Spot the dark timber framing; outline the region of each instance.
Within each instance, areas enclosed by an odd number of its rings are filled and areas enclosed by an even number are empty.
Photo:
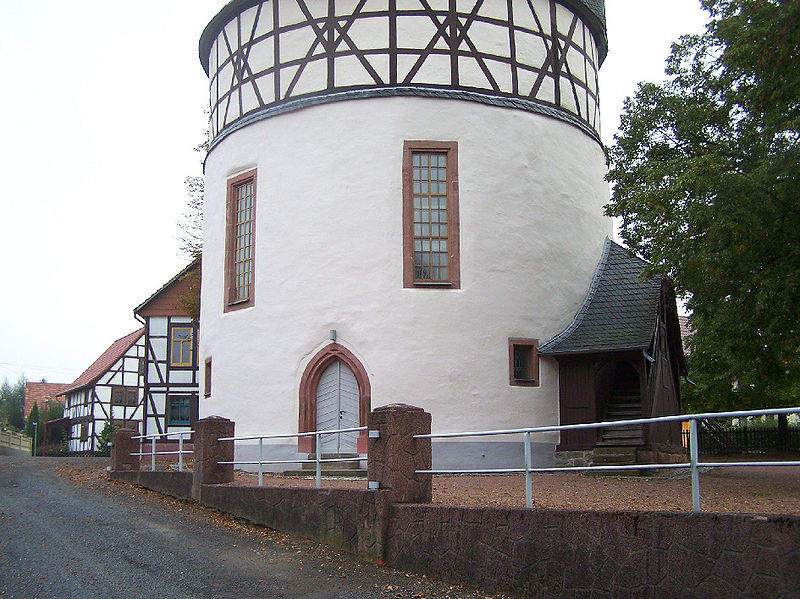
[[[548,0],[546,15],[539,15],[530,0],[507,0],[507,18],[481,13],[485,0],[475,0],[469,5],[449,0],[446,9],[436,10],[425,0],[419,0],[419,6],[404,3],[401,10],[395,0],[384,0],[383,4],[359,0],[352,12],[337,15],[335,2],[329,0],[324,9],[306,0],[294,0],[302,17],[281,21],[280,1],[239,0],[228,4],[206,28],[200,42],[201,61],[210,78],[211,102],[212,148],[227,135],[251,122],[310,105],[348,99],[401,95],[456,98],[544,114],[569,122],[598,140],[599,114],[597,72],[606,52],[604,9],[600,0]],[[410,47],[399,39],[398,22],[410,19],[427,19],[432,26],[429,42]],[[499,39],[507,37],[507,52],[493,53],[469,34],[475,25],[494,28]],[[355,23],[361,22],[364,27],[386,27],[385,47],[358,47]],[[427,64],[442,58],[449,62],[449,79],[434,82],[418,76]],[[518,40],[537,40],[546,51],[539,63],[530,57],[527,63],[520,61]],[[308,39],[307,51],[296,56],[281,56],[281,39],[286,35]],[[338,68],[347,68],[349,75],[362,68],[361,83],[337,83]],[[466,81],[461,70],[475,64],[485,82]],[[324,75],[309,75],[313,63],[323,63]],[[336,66],[344,58],[354,58],[360,67],[350,60],[347,67]],[[264,60],[264,46],[268,44],[272,58]],[[301,89],[301,81],[311,78],[310,88]],[[567,15],[557,9],[558,4],[570,11]],[[249,10],[247,25],[241,15]]]

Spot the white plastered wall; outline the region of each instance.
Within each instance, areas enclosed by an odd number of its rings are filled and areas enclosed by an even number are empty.
[[[310,357],[327,344],[329,329],[337,329],[338,339],[362,361],[372,384],[372,407],[402,401],[431,411],[435,432],[552,424],[558,422],[558,376],[555,361],[542,358],[540,387],[509,387],[507,340],[511,337],[547,339],[568,325],[584,297],[611,226],[602,209],[608,197],[602,148],[579,129],[558,120],[521,111],[460,101],[417,98],[384,98],[331,103],[257,122],[229,136],[211,152],[207,162],[200,361],[213,357],[213,395],[200,401],[200,416],[221,415],[237,422],[237,434],[297,431],[299,382]],[[461,254],[461,290],[402,288],[402,152],[404,140],[458,141]],[[258,169],[255,307],[223,314],[223,272],[226,179],[251,168]]]

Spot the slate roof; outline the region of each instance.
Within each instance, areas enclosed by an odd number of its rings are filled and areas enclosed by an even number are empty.
[[[92,385],[110,368],[141,338],[144,333],[144,327],[143,327],[117,340],[79,376],[79,377],[64,389],[59,395],[64,395],[75,390]]]
[[[655,330],[662,278],[658,276],[644,282],[640,276],[647,263],[629,253],[626,249],[606,238],[603,254],[586,297],[572,323],[562,332],[540,346],[539,353],[545,355],[583,354],[636,349],[646,349],[650,344]]]

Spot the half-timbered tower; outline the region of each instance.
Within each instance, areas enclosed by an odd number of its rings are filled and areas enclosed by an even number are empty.
[[[232,0],[208,25],[200,39],[200,60],[210,79],[211,141],[207,159],[200,357],[206,368],[200,415],[222,415],[237,421],[237,433],[303,431],[363,424],[370,408],[399,401],[430,410],[437,431],[544,425],[558,422],[558,363],[538,356],[537,341],[551,338],[569,324],[585,296],[612,225],[601,208],[608,198],[603,150],[599,138],[598,72],[607,48],[603,0]],[[523,453],[519,441],[436,443],[433,458],[440,467],[465,461],[488,466],[518,463]],[[351,454],[365,449],[364,437],[331,438],[322,453]],[[534,453],[551,462],[557,437],[541,437]],[[287,457],[317,450],[310,440],[280,446]]]
[[[68,450],[72,452],[93,451],[97,450],[99,436],[107,422],[120,426],[137,429],[142,417],[142,373],[144,366],[143,328],[113,342],[72,384],[58,395],[64,399],[64,418],[69,419],[70,427]]]
[[[145,328],[144,340],[146,367],[142,382],[144,387],[143,430],[144,434],[158,434],[190,429],[191,425],[197,418],[198,401],[197,326],[188,312],[187,304],[191,302],[192,295],[198,293],[200,264],[198,259],[186,267],[134,310],[136,317],[143,321]]]

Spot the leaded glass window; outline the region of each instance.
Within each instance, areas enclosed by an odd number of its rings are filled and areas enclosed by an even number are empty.
[[[413,209],[414,277],[415,281],[436,282],[449,282],[448,216],[447,205],[447,154],[435,152],[412,152],[413,176]]]
[[[249,299],[252,280],[253,234],[254,181],[250,180],[235,188],[234,256],[233,266],[232,296],[230,301],[237,302]]]
[[[256,170],[251,170],[228,180],[227,193],[225,284],[225,300],[224,311],[236,310],[253,306],[255,294],[255,250],[257,183]]]

